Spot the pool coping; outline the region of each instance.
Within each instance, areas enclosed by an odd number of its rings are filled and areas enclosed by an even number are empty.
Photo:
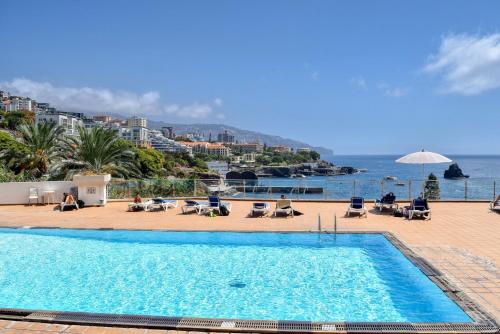
[[[385,231],[342,231],[337,234],[381,234],[395,247],[414,265],[435,284],[469,316],[474,321],[469,323],[425,322],[412,323],[408,322],[333,322],[311,321],[253,320],[214,318],[173,317],[164,316],[130,315],[78,312],[0,308],[0,319],[8,320],[94,326],[127,327],[156,329],[189,330],[219,332],[249,332],[309,333],[481,333],[500,333],[500,329],[495,319],[472,300],[462,291],[449,282],[441,272],[425,259],[419,256],[392,233]],[[213,231],[199,230],[195,231],[136,229],[90,228],[36,227],[28,226],[2,226],[0,228],[41,229],[71,229],[76,230],[129,231],[176,232],[222,232],[245,233],[307,233],[336,234],[332,231],[249,231]]]

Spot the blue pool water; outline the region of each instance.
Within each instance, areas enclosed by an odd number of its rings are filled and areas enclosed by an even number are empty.
[[[0,308],[9,308],[196,317],[330,321],[471,322],[470,318],[436,286],[410,262],[382,234],[342,234],[337,236],[302,233],[285,234],[273,233],[153,232],[34,229],[0,229]]]

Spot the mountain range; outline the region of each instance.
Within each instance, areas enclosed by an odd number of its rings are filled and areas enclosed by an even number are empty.
[[[148,126],[153,129],[161,129],[161,127],[170,126],[174,128],[176,134],[180,135],[188,133],[200,133],[207,136],[211,133],[213,139],[217,139],[217,134],[227,131],[234,135],[236,140],[240,142],[254,142],[258,141],[269,146],[281,145],[290,147],[295,149],[300,148],[309,148],[316,151],[322,155],[332,155],[333,151],[329,148],[313,146],[300,141],[279,136],[266,134],[254,131],[246,130],[222,124],[182,124],[170,123],[159,121],[148,120]]]

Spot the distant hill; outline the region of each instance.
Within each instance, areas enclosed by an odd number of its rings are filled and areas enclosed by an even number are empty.
[[[316,151],[322,155],[333,155],[333,150],[323,147],[315,147],[303,142],[278,136],[265,134],[258,132],[247,130],[245,130],[230,126],[221,124],[179,124],[148,120],[148,127],[155,129],[159,129],[164,126],[172,126],[175,130],[176,134],[195,133],[201,133],[207,136],[211,133],[213,139],[217,140],[217,134],[222,132],[227,131],[233,134],[238,142],[252,142],[259,141],[269,146],[282,145],[294,148],[310,148]]]

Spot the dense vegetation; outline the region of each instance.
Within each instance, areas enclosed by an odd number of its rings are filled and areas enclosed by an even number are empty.
[[[296,153],[292,152],[274,152],[270,149],[266,147],[264,150],[263,154],[256,157],[256,163],[262,165],[291,165],[303,163],[308,162],[317,161],[320,159],[320,155],[317,151],[299,152]]]
[[[63,128],[49,124],[40,123],[36,125],[23,123],[17,127],[17,132],[0,131],[0,181],[35,179],[46,179],[57,180],[71,178],[75,173],[92,174],[109,173],[113,176],[127,179],[134,178],[157,178],[171,176],[187,178],[191,178],[208,171],[206,163],[202,159],[192,157],[185,153],[172,153],[164,154],[156,150],[135,147],[130,142],[120,139],[114,131],[102,128],[95,128],[90,130],[79,128],[79,137],[66,137]]]
[[[0,111],[0,117],[1,121],[0,124],[0,128],[12,130],[16,130],[20,125],[25,124],[33,124],[35,119],[35,113],[25,110],[20,110],[18,111],[14,111],[8,112],[4,111]]]

